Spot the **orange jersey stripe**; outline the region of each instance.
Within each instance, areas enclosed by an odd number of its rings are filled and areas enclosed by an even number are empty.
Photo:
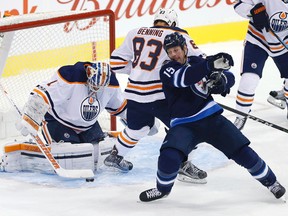
[[[120,112],[125,108],[127,104],[127,100],[125,100],[122,104],[116,111],[112,112],[110,112],[111,115],[115,115]]]
[[[130,83],[127,85],[127,89],[128,88],[134,89],[147,91],[157,89],[162,89],[162,84],[159,84],[147,87],[143,87],[134,85]]]

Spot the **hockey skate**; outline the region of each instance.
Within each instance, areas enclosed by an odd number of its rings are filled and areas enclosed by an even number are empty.
[[[184,182],[200,184],[205,184],[207,183],[206,176],[207,178],[207,173],[194,165],[189,161],[185,161],[187,162],[182,163],[181,167],[178,173],[177,179],[180,181]]]
[[[268,102],[273,105],[279,108],[284,109],[286,108],[286,102],[284,94],[284,90],[282,89],[283,90],[276,91],[272,91],[269,93],[269,97],[267,98],[267,102]]]
[[[234,120],[234,125],[240,130],[242,130],[243,129],[245,124],[247,120],[247,117],[236,117],[235,122]]]
[[[125,172],[126,172],[130,171],[133,167],[133,165],[132,163],[128,161],[123,159],[123,156],[118,155],[118,152],[115,146],[114,146],[109,156],[105,158],[104,163],[105,165],[109,167],[113,167]]]
[[[157,188],[153,188],[142,192],[139,196],[140,201],[144,202],[148,202],[156,200],[167,197],[170,194],[168,193],[169,194],[164,194],[159,191],[158,190]]]
[[[281,198],[284,194],[285,194],[286,190],[277,180],[273,185],[269,186],[268,188],[275,197],[277,199]]]

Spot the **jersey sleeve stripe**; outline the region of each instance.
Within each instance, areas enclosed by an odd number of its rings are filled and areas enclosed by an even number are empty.
[[[109,111],[110,114],[115,116],[120,114],[121,113],[126,109],[127,101],[128,100],[124,100],[124,101],[120,107],[116,110],[112,112],[111,110],[111,112]]]
[[[49,105],[50,104],[48,99],[45,94],[41,91],[37,89],[33,89],[33,92],[39,95],[44,99],[45,103],[47,103]]]

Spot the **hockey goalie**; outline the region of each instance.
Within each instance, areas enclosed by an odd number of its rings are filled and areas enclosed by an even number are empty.
[[[113,141],[113,137],[107,137],[103,132],[97,120],[101,112],[105,109],[112,115],[126,118],[126,101],[122,96],[121,90],[115,74],[111,73],[109,64],[104,62],[78,62],[73,65],[67,65],[63,66],[48,80],[38,84],[30,94],[28,101],[25,104],[22,113],[21,120],[16,126],[23,136],[27,136],[29,133],[33,137],[40,135],[49,147],[52,154],[61,166],[66,169],[88,169],[97,170],[97,166],[99,161],[99,155],[108,154],[114,144],[108,145]],[[1,169],[6,171],[23,170],[28,170],[53,171],[38,146],[29,141],[29,142],[15,142],[7,144],[4,148],[4,153],[1,164]],[[105,144],[99,145],[100,141]]]
[[[110,72],[110,64],[103,62],[78,62],[73,65],[62,66],[50,79],[37,85],[30,94],[29,98],[24,106],[20,122],[15,125],[24,137],[29,134],[33,137],[40,135],[46,142],[52,154],[62,168],[67,169],[89,169],[96,171],[103,163],[104,158],[110,153],[115,142],[115,137],[118,132],[112,132],[104,133],[97,120],[101,112],[105,109],[112,115],[120,117],[125,123],[126,115],[126,100],[123,98],[119,83],[114,73]],[[4,153],[1,163],[1,170],[9,172],[16,171],[28,171],[53,172],[53,170],[39,148],[32,140],[28,142],[14,142],[6,144],[4,148]],[[157,134],[159,125],[155,120],[155,124],[151,129],[149,135]]]

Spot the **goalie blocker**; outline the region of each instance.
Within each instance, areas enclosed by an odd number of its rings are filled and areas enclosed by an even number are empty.
[[[53,143],[49,146],[52,154],[62,168],[71,170],[86,169],[90,169],[96,171],[103,163],[104,158],[111,152],[115,138],[107,137],[98,144],[93,145],[89,143],[74,144],[68,143]],[[23,171],[36,172],[48,174],[54,174],[54,171],[36,144],[31,142],[16,142],[11,143],[7,143],[4,147],[4,152],[1,158],[0,167],[0,171],[11,172],[16,172]]]

